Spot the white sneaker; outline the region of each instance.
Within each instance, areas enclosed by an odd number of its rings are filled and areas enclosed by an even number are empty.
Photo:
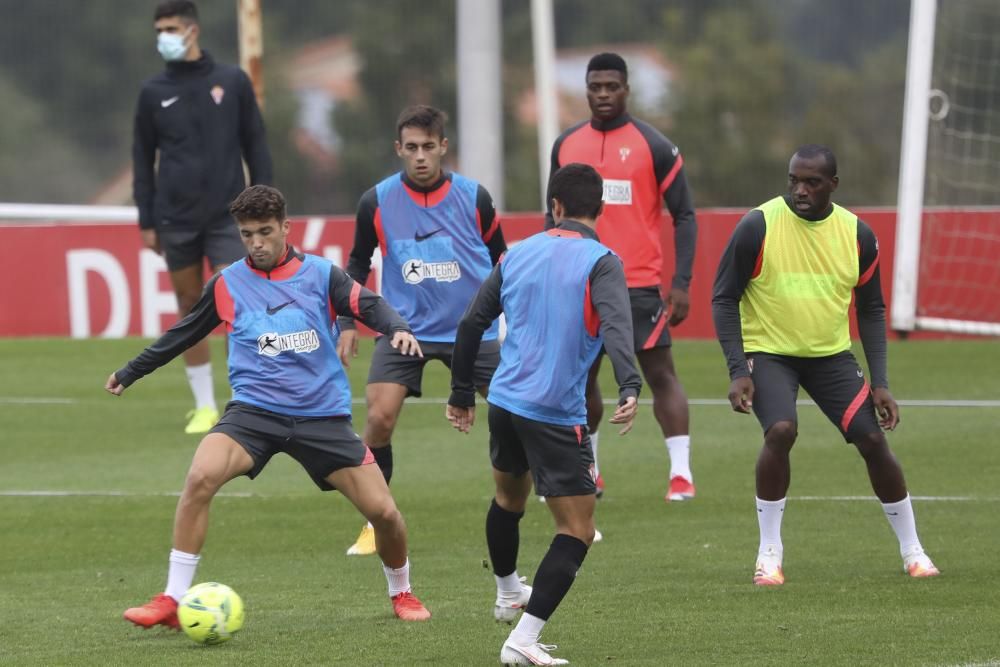
[[[547,652],[555,650],[558,646],[537,643],[527,646],[520,646],[512,644],[509,638],[503,645],[500,654],[500,662],[504,665],[564,665],[569,664],[568,660],[553,657]]]
[[[525,609],[529,601],[532,591],[532,587],[524,583],[527,577],[520,577],[521,586],[520,591],[516,598],[506,598],[502,597],[499,591],[495,602],[494,615],[496,620],[502,622],[511,623],[517,616],[517,614]]]
[[[940,572],[925,553],[921,547],[913,547],[903,556],[904,562],[904,571],[910,576],[916,578],[932,577],[940,574]]]

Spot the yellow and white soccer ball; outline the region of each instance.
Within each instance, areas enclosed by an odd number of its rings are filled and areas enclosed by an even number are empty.
[[[213,582],[207,582],[196,585],[189,589],[179,602],[177,612],[179,623],[184,632],[194,641],[201,644],[213,645],[228,641],[234,633],[242,628],[244,621],[244,605],[238,594],[226,585]]]

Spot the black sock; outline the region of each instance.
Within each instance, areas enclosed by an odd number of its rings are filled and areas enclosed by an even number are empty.
[[[535,574],[532,593],[526,610],[528,614],[547,621],[569,590],[586,556],[588,548],[584,542],[575,537],[563,534],[557,534],[540,564]]]
[[[381,471],[388,486],[391,479],[393,471],[393,464],[392,445],[390,443],[382,447],[374,448],[370,448],[377,464]]]
[[[519,522],[523,516],[524,512],[510,512],[499,506],[494,497],[488,512],[486,522],[486,537],[494,574],[501,577],[507,576],[515,572],[519,546]]]

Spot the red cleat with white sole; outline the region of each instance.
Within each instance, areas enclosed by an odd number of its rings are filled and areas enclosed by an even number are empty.
[[[179,630],[180,628],[177,616],[178,602],[164,593],[157,595],[149,602],[141,606],[127,609],[123,615],[125,619],[136,625],[147,629],[160,624],[172,629]]]
[[[667,502],[674,501],[683,501],[691,499],[695,497],[695,487],[691,481],[679,475],[671,478],[669,484],[669,489],[666,498]]]
[[[423,621],[427,620],[431,617],[430,613],[419,600],[410,592],[404,592],[391,598],[395,615],[402,620],[407,621]]]

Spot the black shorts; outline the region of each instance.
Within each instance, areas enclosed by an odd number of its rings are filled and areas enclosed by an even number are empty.
[[[206,257],[212,267],[230,264],[247,256],[247,252],[241,240],[238,228],[233,220],[227,216],[226,219],[217,221],[203,227],[157,227],[157,234],[169,272],[195,265],[200,265]]]
[[[754,385],[753,410],[765,432],[778,421],[791,421],[797,423],[796,401],[799,385],[805,390],[832,423],[838,427],[848,442],[854,442],[857,438],[880,431],[869,386],[857,361],[849,350],[831,356],[814,358],[803,358],[756,352],[747,353]]]
[[[447,367],[451,367],[454,344],[450,343],[418,341],[424,357],[403,355],[391,347],[389,336],[382,336],[377,339],[371,362],[368,379],[368,384],[384,382],[399,384],[407,388],[407,396],[419,397],[422,393],[421,387],[424,367],[428,361],[435,359],[442,361]],[[500,344],[498,340],[482,341],[474,366],[474,382],[476,387],[488,386],[499,363],[500,357]]]
[[[634,339],[634,348],[636,352],[659,347],[670,347],[672,340],[667,322],[669,314],[658,287],[628,288],[631,305]]]
[[[325,491],[335,489],[325,478],[341,468],[353,467],[374,462],[374,456],[354,431],[350,417],[298,417],[279,414],[241,402],[232,401],[228,404],[222,417],[210,432],[226,434],[242,446],[253,459],[254,465],[246,475],[252,480],[257,476],[275,453],[284,452],[299,462],[320,489]]]
[[[492,465],[497,470],[519,476],[530,470],[537,495],[547,497],[589,495],[596,493],[594,459],[586,424],[575,426],[556,425],[525,418],[490,403],[488,416],[490,435],[490,454]]]

